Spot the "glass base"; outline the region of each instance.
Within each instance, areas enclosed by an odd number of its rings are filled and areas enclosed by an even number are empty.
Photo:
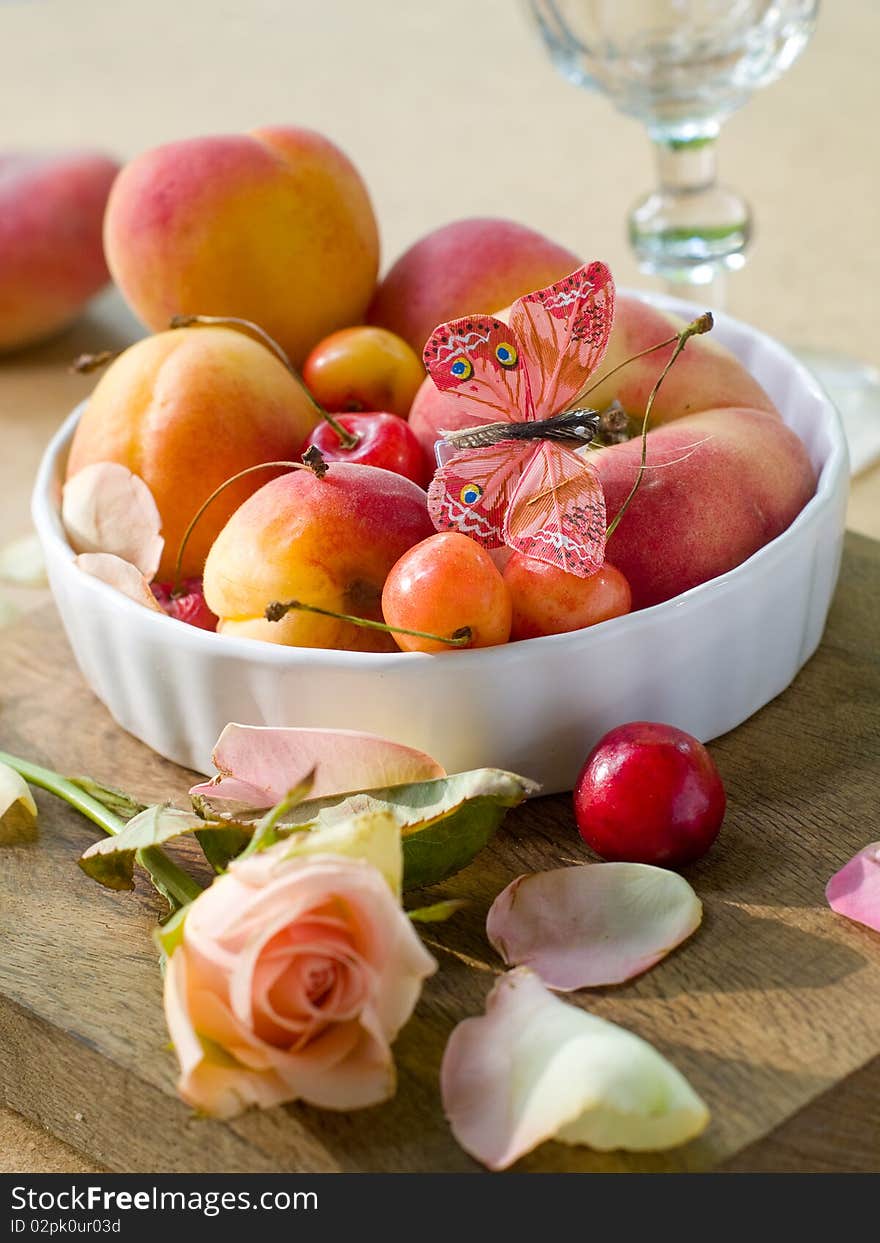
[[[880,371],[872,366],[836,353],[810,348],[798,348],[794,352],[816,377],[840,413],[850,453],[851,472],[854,476],[880,460]]]

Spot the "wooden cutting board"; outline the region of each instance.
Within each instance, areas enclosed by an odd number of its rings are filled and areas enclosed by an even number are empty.
[[[857,849],[878,836],[877,801],[880,752],[880,658],[877,654],[880,544],[850,534],[838,593],[822,648],[789,690],[747,723],[712,746],[730,795],[728,818],[713,852],[687,873],[705,904],[705,923],[692,940],[644,977],[623,987],[579,993],[573,1000],[653,1041],[686,1074],[712,1109],[712,1124],[700,1140],[663,1156],[601,1155],[548,1143],[517,1166],[530,1171],[725,1170],[880,1170],[880,936],[833,915],[823,902],[824,881]],[[472,898],[472,905],[449,924],[429,929],[441,967],[397,1045],[400,1084],[394,1101],[347,1117],[298,1106],[245,1116],[226,1124],[196,1119],[174,1094],[175,1066],[162,1020],[160,976],[150,936],[158,907],[145,883],[133,894],[106,892],[85,877],[74,861],[94,838],[93,827],[50,796],[40,795],[40,841],[0,852],[0,1073],[7,1102],[114,1171],[457,1171],[477,1168],[455,1143],[443,1119],[437,1073],[446,1038],[458,1020],[479,1012],[499,964],[484,937],[484,917],[494,895],[517,874],[585,858],[565,796],[540,800],[516,811],[475,865],[432,892]],[[148,799],[184,795],[191,777],[124,734],[83,685],[55,615],[51,612],[4,634],[0,647],[0,747],[65,771],[90,774]],[[469,967],[456,952],[484,965]]]

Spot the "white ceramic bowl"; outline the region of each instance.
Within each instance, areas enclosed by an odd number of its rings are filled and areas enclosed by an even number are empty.
[[[819,644],[839,569],[848,482],[847,450],[838,414],[813,377],[781,346],[755,330],[719,314],[715,334],[764,385],[787,422],[803,439],[819,476],[817,493],[787,530],[738,567],[663,604],[584,630],[486,649],[441,654],[376,654],[293,648],[206,633],[145,609],[75,567],[59,518],[61,480],[78,412],[74,411],[48,447],[36,482],[32,510],[47,562],[50,583],[79,667],[87,681],[121,726],[161,754],[197,771],[212,771],[211,750],[225,723],[342,727],[374,732],[426,750],[451,771],[480,766],[503,767],[537,779],[549,793],[571,788],[586,754],[605,731],[628,720],[647,719],[672,723],[706,741],[738,725],[787,686]],[[703,308],[657,296],[651,300],[690,319]]]

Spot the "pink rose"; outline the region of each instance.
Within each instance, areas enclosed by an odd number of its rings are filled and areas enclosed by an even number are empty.
[[[382,871],[366,860],[328,853],[292,857],[284,842],[235,864],[193,903],[185,919],[182,940],[171,956],[165,979],[165,1014],[182,1072],[177,1086],[182,1097],[203,1113],[229,1118],[251,1105],[266,1107],[299,1099],[320,1107],[346,1111],[386,1101],[395,1091],[395,1069],[390,1045],[415,1008],[423,980],[436,969]]]

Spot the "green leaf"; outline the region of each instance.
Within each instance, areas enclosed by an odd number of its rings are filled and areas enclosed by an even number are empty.
[[[329,826],[353,815],[374,811],[389,811],[401,826],[404,861],[404,890],[435,884],[467,866],[492,837],[507,811],[538,791],[540,786],[526,778],[496,769],[479,769],[434,780],[372,790],[352,795],[341,800],[332,797],[307,801],[297,807],[292,818],[285,821],[284,828],[311,829]]]
[[[468,899],[450,899],[407,911],[406,914],[411,921],[417,923],[430,923],[445,922],[460,910],[469,905]]]
[[[209,864],[215,873],[220,874],[226,870],[230,862],[242,852],[250,840],[251,833],[245,829],[224,824],[203,824],[195,833],[197,839]]]
[[[144,851],[144,864],[151,871],[149,849],[182,835],[207,828],[205,822],[193,814],[164,805],[155,805],[147,808],[131,819],[117,835],[94,843],[78,861],[83,871],[93,879],[110,888],[120,890],[134,888],[133,874],[136,855]]]

